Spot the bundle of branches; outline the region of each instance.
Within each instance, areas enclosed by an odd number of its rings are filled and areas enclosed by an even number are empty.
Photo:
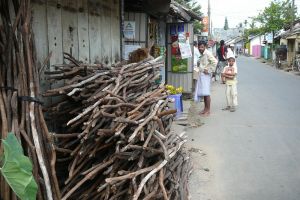
[[[2,0],[0,3],[0,56],[0,100],[1,122],[1,127],[0,140],[7,137],[8,132],[13,132],[21,143],[25,152],[33,162],[33,175],[39,187],[38,195],[38,199],[58,199],[60,194],[55,172],[55,155],[54,146],[51,145],[51,139],[43,115],[41,108],[41,103],[38,99],[39,90],[38,71],[34,56],[33,42],[30,23],[31,15],[30,2],[26,0]],[[3,200],[17,199],[15,195],[6,183],[4,177],[1,176],[0,184],[1,196]],[[3,146],[0,146],[0,156],[3,152]]]
[[[68,64],[56,66],[57,71],[47,72],[49,80],[64,80],[64,86],[49,90],[44,95],[50,97],[61,96],[61,100],[47,109],[48,116],[57,131],[53,134],[56,139],[57,165],[57,173],[60,178],[60,187],[62,191],[62,199],[151,199],[155,198],[162,199],[187,199],[187,178],[190,171],[189,158],[185,155],[181,156],[181,147],[186,141],[186,134],[177,135],[170,132],[173,115],[176,111],[167,108],[168,100],[164,86],[156,84],[159,74],[159,68],[163,63],[158,61],[161,59],[147,59],[138,63],[123,65],[119,63],[110,67],[83,64],[66,54],[65,58],[72,61]]]

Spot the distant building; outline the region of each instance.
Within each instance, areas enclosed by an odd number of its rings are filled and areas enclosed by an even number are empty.
[[[239,36],[243,36],[242,35],[244,31],[244,28],[231,28],[227,30],[225,30],[222,28],[214,28],[213,31],[213,36],[214,40],[218,41],[222,40],[226,41],[237,37]]]

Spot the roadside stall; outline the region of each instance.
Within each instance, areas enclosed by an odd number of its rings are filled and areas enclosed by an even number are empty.
[[[183,7],[179,4],[173,1],[164,0],[158,4],[154,2],[150,3],[141,0],[136,3],[137,1],[125,0],[124,27],[124,38],[123,59],[128,60],[130,52],[143,47],[151,56],[156,57],[161,55],[165,56],[166,68],[161,68],[161,81],[174,86],[175,87],[182,87],[184,93],[192,93],[192,80],[193,68],[192,64],[193,56],[193,29],[192,20],[201,20],[202,18],[191,11]],[[126,27],[128,23],[133,24],[134,27],[131,33],[131,37],[127,35],[127,29]],[[152,7],[156,5],[155,9]]]

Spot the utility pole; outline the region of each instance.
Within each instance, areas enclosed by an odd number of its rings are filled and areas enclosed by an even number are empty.
[[[209,39],[211,35],[211,12],[210,8],[211,10],[210,4],[210,0],[208,0],[208,29],[209,27],[208,34]]]
[[[295,0],[292,0],[291,11],[292,17],[290,31],[293,31],[294,22],[295,18],[295,14],[294,16],[295,12],[294,14],[295,8]]]
[[[210,30],[214,30],[213,29],[213,21],[211,19],[210,24],[210,28],[211,26]],[[212,31],[211,32],[211,36],[213,34]]]

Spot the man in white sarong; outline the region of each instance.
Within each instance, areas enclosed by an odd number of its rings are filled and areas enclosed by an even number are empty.
[[[206,49],[206,44],[204,41],[200,41],[199,44],[200,58],[198,62],[199,75],[197,81],[195,92],[194,100],[197,101],[202,97],[204,98],[204,109],[199,113],[202,115],[208,116],[210,113],[210,106],[211,100],[210,96],[211,84],[211,77],[213,72],[214,72],[218,62],[211,52]]]

